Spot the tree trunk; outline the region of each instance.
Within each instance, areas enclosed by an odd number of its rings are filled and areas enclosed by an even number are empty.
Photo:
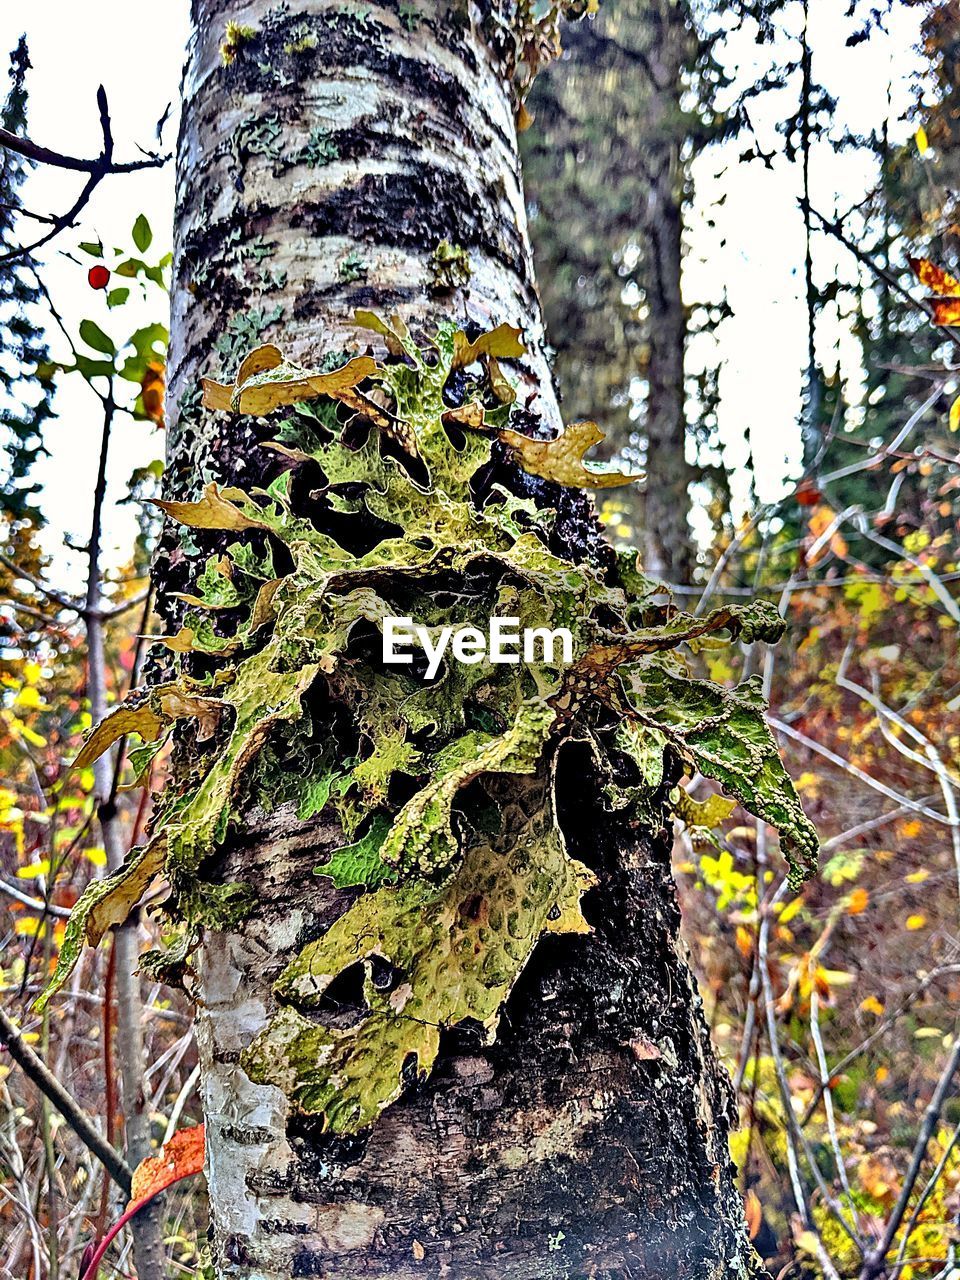
[[[683,6],[671,0],[651,6],[649,19],[655,34],[649,52],[650,114],[648,127],[655,142],[650,148],[648,164],[649,187],[642,224],[646,241],[648,302],[651,313],[647,411],[645,422],[647,441],[647,474],[644,509],[644,561],[647,571],[673,582],[689,583],[694,563],[689,519],[692,470],[685,457],[686,433],[684,362],[687,321],[681,294],[684,166],[681,157],[680,119],[683,72],[691,36],[685,25]]]
[[[643,542],[644,565],[648,573],[676,583],[690,583],[694,561],[689,521],[692,469],[685,458],[686,432],[684,365],[686,318],[681,296],[682,214],[677,186],[679,160],[674,147],[664,147],[653,163],[644,224],[649,265],[647,293],[653,319],[650,329],[650,350],[645,431],[647,439]]]
[[[329,816],[303,822],[288,807],[251,817],[216,862],[216,878],[253,885],[258,899],[251,915],[231,932],[207,932],[201,950],[199,1027],[216,1274],[282,1280],[295,1276],[509,1278],[622,1275],[700,1280],[749,1274],[752,1265],[726,1146],[730,1092],[713,1059],[699,1001],[678,941],[678,911],[669,869],[670,832],[602,809],[602,781],[585,746],[563,748],[558,763],[559,818],[570,848],[600,879],[583,904],[592,934],[545,937],[512,990],[492,1046],[468,1022],[442,1034],[440,1054],[428,1080],[413,1080],[371,1127],[344,1138],[297,1114],[280,1088],[251,1081],[239,1058],[277,1006],[273,985],[286,964],[357,899],[311,871],[344,838]],[[188,64],[180,145],[171,362],[173,415],[168,474],[173,496],[196,498],[202,480],[254,487],[276,474],[250,419],[201,413],[195,395],[201,373],[234,375],[240,357],[259,340],[276,340],[296,359],[364,349],[350,318],[356,306],[399,313],[419,332],[444,317],[482,325],[521,324],[531,353],[521,367],[527,409],[555,427],[557,412],[542,344],[520,186],[510,77],[509,5],[456,3],[424,10],[392,2],[359,7],[193,0],[195,31]],[[573,559],[604,559],[587,500],[568,489],[558,496],[557,536]],[[191,581],[191,556],[169,531],[156,568],[166,599]],[[459,287],[435,252],[441,242],[468,255],[471,277]],[[333,1015],[348,1016],[359,999],[347,982],[337,989]],[[651,803],[663,813],[668,777]]]
[[[607,448],[642,455],[647,478],[641,495],[619,495],[631,524],[637,521],[646,572],[672,582],[689,583],[695,562],[689,520],[694,469],[686,462],[685,353],[687,318],[681,295],[682,236],[690,153],[702,146],[691,111],[681,111],[681,95],[698,57],[698,38],[684,0],[605,0],[595,20],[571,23],[565,33],[566,57],[545,70],[529,95],[536,126],[521,137],[536,264],[541,280],[548,339],[557,352],[557,372],[566,413],[596,420],[608,434]],[[643,387],[642,412],[637,413],[637,387]]]

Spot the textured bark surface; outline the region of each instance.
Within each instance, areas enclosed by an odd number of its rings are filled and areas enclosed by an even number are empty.
[[[560,817],[571,851],[601,877],[583,903],[593,934],[543,940],[504,1009],[497,1043],[486,1047],[468,1026],[447,1034],[432,1078],[410,1087],[369,1132],[337,1139],[291,1114],[280,1090],[251,1083],[239,1064],[240,1052],[263,1027],[273,1006],[272,982],[295,953],[343,912],[353,898],[311,872],[342,839],[333,825],[301,823],[284,810],[252,819],[208,873],[254,886],[258,907],[236,933],[208,935],[202,949],[199,1031],[217,1275],[283,1280],[293,1276],[450,1277],[676,1276],[683,1280],[747,1275],[749,1253],[726,1150],[728,1094],[712,1058],[699,1003],[677,940],[679,919],[669,871],[669,834],[618,826],[601,810],[590,755],[572,745],[559,760]],[[530,407],[552,423],[557,412],[546,370],[519,184],[512,104],[503,77],[505,10],[439,5],[415,22],[407,5],[289,5],[281,11],[260,3],[229,9],[217,0],[194,0],[196,35],[188,69],[179,165],[171,398],[180,415],[171,432],[170,485],[180,495],[195,492],[202,477],[250,487],[268,474],[249,421],[198,413],[195,391],[200,373],[233,373],[240,356],[259,339],[277,340],[296,358],[367,345],[348,321],[356,305],[397,311],[422,327],[438,317],[522,324],[530,349],[525,378],[542,392]],[[430,258],[442,238],[469,251],[469,291],[439,290]],[[585,554],[599,552],[584,498],[564,496],[564,535]],[[157,577],[166,592],[186,586],[190,557],[170,531],[161,549]],[[346,1022],[362,1015],[359,986],[347,974],[331,989],[328,1016]],[[219,48],[228,18],[255,30],[230,67],[221,67]],[[327,159],[315,165],[297,159],[311,138]],[[360,259],[363,279],[340,267]]]

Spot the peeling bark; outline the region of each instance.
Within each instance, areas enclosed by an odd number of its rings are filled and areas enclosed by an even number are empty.
[[[354,898],[311,872],[343,838],[329,822],[301,823],[288,811],[253,816],[220,856],[211,874],[255,887],[258,906],[235,932],[206,935],[202,949],[199,1028],[216,1274],[270,1280],[299,1276],[509,1278],[629,1275],[697,1280],[750,1274],[750,1254],[726,1148],[730,1094],[712,1057],[699,1002],[678,939],[679,914],[669,871],[669,834],[615,822],[602,809],[589,753],[569,746],[560,761],[560,818],[572,853],[596,871],[601,884],[583,900],[592,935],[551,937],[538,946],[504,1009],[497,1041],[487,1046],[466,1025],[445,1034],[433,1076],[411,1086],[371,1129],[349,1139],[328,1136],[292,1112],[279,1088],[252,1084],[238,1060],[274,1009],[273,983],[287,962],[343,912]],[[233,376],[239,356],[260,339],[276,340],[305,362],[332,345],[354,352],[367,342],[349,322],[355,306],[397,311],[419,329],[442,316],[485,325],[522,323],[531,352],[523,369],[532,411],[555,425],[557,410],[545,357],[525,224],[503,34],[508,6],[450,4],[414,21],[407,5],[269,7],[265,0],[232,8],[217,0],[194,0],[195,35],[187,73],[179,162],[172,362],[171,496],[193,496],[202,478],[251,486],[269,475],[249,420],[200,415],[194,402],[200,372]],[[578,493],[561,501],[568,555],[603,556],[588,505]],[[467,250],[472,273],[465,288],[439,286],[432,256],[442,238]],[[169,534],[157,562],[158,583],[168,593],[185,585],[189,557]],[[331,1017],[347,1020],[363,1015],[347,976],[331,994]],[[218,52],[228,18],[253,29],[226,68]],[[557,501],[555,488],[527,480],[532,497]]]

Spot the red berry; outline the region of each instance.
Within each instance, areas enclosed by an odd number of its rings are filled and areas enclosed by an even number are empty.
[[[88,283],[94,289],[98,290],[106,288],[110,278],[110,272],[105,266],[97,264],[91,267],[88,273]]]

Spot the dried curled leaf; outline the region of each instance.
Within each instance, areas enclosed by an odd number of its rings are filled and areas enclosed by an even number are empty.
[[[410,336],[409,330],[400,317],[395,315],[386,320],[373,311],[359,309],[354,312],[355,323],[362,328],[375,332],[383,337],[388,350],[391,354],[400,357],[415,352],[416,348]]]
[[[122,704],[113,709],[92,731],[71,766],[75,769],[88,768],[118,740],[130,734],[136,734],[145,742],[155,741],[167,726],[168,720],[155,710],[149,699],[144,699],[139,706]]]
[[[451,367],[454,370],[467,367],[484,356],[504,359],[520,357],[526,353],[526,348],[522,342],[520,329],[505,323],[471,341],[462,331],[455,332],[453,340],[453,355]]]
[[[745,643],[764,642],[774,644],[784,635],[785,623],[777,609],[769,601],[759,600],[745,606],[722,606],[700,619],[684,613],[677,613],[667,622],[655,627],[631,633],[628,637],[609,644],[592,645],[570,670],[570,678],[574,683],[581,677],[603,677],[624,664],[640,658],[689,644],[704,636],[724,630],[734,639],[742,639]]]
[[[237,531],[269,527],[261,521],[246,515],[231,498],[247,498],[241,491],[228,489],[221,491],[214,482],[205,487],[202,499],[195,502],[187,502],[152,499],[153,504],[180,523],[192,528]]]
[[[264,416],[276,408],[325,396],[345,403],[366,413],[372,408],[365,400],[361,401],[356,390],[359,384],[376,373],[379,367],[374,359],[366,356],[353,358],[343,366],[330,372],[305,369],[284,358],[280,349],[271,343],[252,350],[241,364],[233,386],[203,378],[203,405],[208,408]]]
[[[568,487],[585,488],[606,488],[624,486],[644,477],[640,475],[629,475],[605,468],[600,464],[586,465],[583,460],[586,451],[606,437],[593,421],[571,423],[557,439],[546,441],[536,440],[509,429],[500,430],[499,438],[513,453],[524,470],[531,474]]]
[[[164,856],[163,841],[157,838],[145,847],[133,849],[121,867],[110,876],[91,882],[71,912],[60,949],[57,966],[51,982],[36,1002],[35,1008],[41,1012],[53,994],[63,986],[76,964],[85,943],[96,946],[108,928],[123,923],[148,887],[162,873]]]

